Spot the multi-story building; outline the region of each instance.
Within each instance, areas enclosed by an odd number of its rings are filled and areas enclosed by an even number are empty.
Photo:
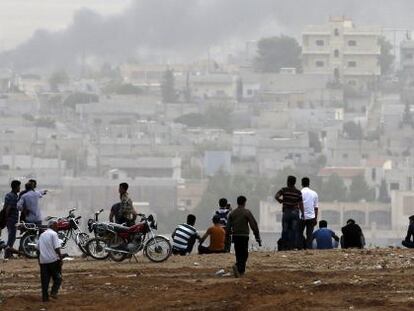
[[[381,35],[381,28],[374,26],[355,26],[352,21],[343,17],[329,19],[329,24],[306,26],[302,34],[303,42],[302,58],[303,56],[303,69],[305,73],[329,74],[334,79],[359,89],[366,88],[367,84],[381,74],[380,64],[378,58],[380,54],[380,48],[379,39]]]

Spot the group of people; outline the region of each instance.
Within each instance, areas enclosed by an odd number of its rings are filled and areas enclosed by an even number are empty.
[[[310,188],[310,179],[307,177],[302,178],[301,182],[302,186],[302,190],[296,188],[296,176],[288,176],[287,181],[287,186],[280,189],[275,196],[276,201],[282,204],[282,235],[278,242],[278,250],[308,249],[330,249],[338,247],[340,240],[341,248],[363,248],[365,244],[365,239],[361,228],[353,219],[349,219],[346,224],[342,229],[342,235],[341,240],[332,230],[328,229],[328,224],[326,220],[319,221],[319,230],[313,231],[318,222],[318,217],[319,201],[318,194]]]
[[[31,178],[25,185],[25,189],[21,192],[21,183],[18,179],[11,182],[11,191],[5,195],[3,208],[0,213],[0,234],[2,229],[7,228],[8,235],[7,237],[7,241],[4,246],[5,250],[5,259],[10,258],[14,256],[14,254],[18,254],[18,250],[14,248],[17,232],[16,224],[21,221],[38,225],[42,224],[42,218],[41,211],[39,207],[39,199],[43,197],[47,192],[47,190],[39,191],[37,189],[37,181]]]
[[[301,179],[302,190],[296,189],[296,177],[288,175],[287,186],[280,189],[275,195],[275,200],[282,205],[282,233],[278,243],[278,250],[311,249],[329,249],[336,248],[340,244],[342,248],[363,248],[365,244],[364,236],[361,228],[353,219],[349,219],[342,229],[341,239],[329,228],[326,220],[319,220],[319,229],[313,230],[318,222],[318,213],[319,203],[318,194],[310,188],[310,179],[306,177]],[[221,198],[218,203],[218,209],[213,213],[211,225],[201,237],[195,228],[196,216],[191,214],[187,216],[187,223],[179,224],[172,234],[173,254],[184,256],[191,253],[197,240],[199,241],[198,250],[199,254],[229,253],[233,242],[236,260],[232,268],[234,274],[237,278],[245,273],[248,256],[249,235],[252,229],[256,241],[261,246],[261,238],[257,222],[250,210],[246,208],[247,200],[245,196],[238,196],[237,201],[237,208],[233,209],[226,198]],[[46,194],[48,190],[40,191],[36,190],[37,184],[36,180],[31,179],[25,185],[25,190],[20,191],[21,182],[17,180],[11,181],[11,191],[5,195],[3,208],[0,212],[0,230],[7,227],[8,235],[7,243],[0,241],[0,249],[5,247],[5,258],[12,258],[14,253],[19,253],[14,248],[16,237],[16,225],[19,220],[20,211],[20,221],[42,225],[42,218],[38,200]],[[61,282],[62,255],[60,251],[60,241],[57,234],[57,223],[54,219],[48,223],[48,229],[40,235],[37,247],[39,256],[43,301],[48,301],[49,297],[56,298]],[[138,215],[129,196],[127,183],[120,183],[119,188],[120,201],[112,206],[108,221],[129,226],[134,224]],[[402,243],[405,247],[414,248],[414,215],[408,218],[410,222],[406,238]],[[53,279],[52,288],[49,296],[49,279]],[[209,245],[205,247],[204,242],[209,238]]]
[[[214,214],[212,218],[213,225],[208,228],[204,235],[200,236],[195,228],[196,216],[191,214],[187,216],[187,222],[177,226],[172,235],[173,245],[173,254],[184,256],[192,252],[196,240],[199,240],[198,250],[199,254],[209,254],[230,252],[231,243],[233,241],[236,259],[236,263],[233,267],[234,276],[238,277],[244,274],[248,257],[248,247],[249,243],[250,229],[252,230],[257,242],[261,245],[261,238],[257,222],[250,210],[246,208],[247,198],[240,195],[237,199],[237,207],[233,210],[225,198],[219,199],[219,208]],[[202,245],[209,236],[210,242],[208,247]]]

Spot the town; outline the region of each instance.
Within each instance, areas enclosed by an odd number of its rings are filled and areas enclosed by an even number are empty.
[[[351,217],[364,229],[368,245],[376,246],[399,245],[406,229],[408,217],[414,213],[414,175],[412,159],[414,126],[413,114],[414,94],[414,40],[411,29],[389,29],[379,26],[362,24],[347,17],[326,17],[317,25],[307,25],[295,38],[282,34],[246,42],[245,49],[217,60],[210,51],[202,58],[189,62],[127,60],[117,64],[92,62],[86,53],[81,56],[77,67],[72,70],[57,68],[52,70],[16,69],[5,61],[0,68],[0,189],[6,193],[13,178],[27,179],[35,178],[41,187],[50,191],[42,206],[46,214],[55,215],[76,207],[85,218],[102,208],[108,211],[117,198],[117,187],[120,182],[128,182],[134,206],[139,212],[157,214],[160,231],[167,233],[189,213],[197,215],[200,227],[207,226],[218,199],[223,196],[229,197],[231,205],[239,194],[245,194],[264,234],[268,233],[269,248],[277,242],[274,233],[281,233],[281,206],[272,198],[289,174],[310,177],[314,189],[319,193],[321,217],[337,230]]]

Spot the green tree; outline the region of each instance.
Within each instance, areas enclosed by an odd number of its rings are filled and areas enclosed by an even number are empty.
[[[254,63],[254,67],[256,71],[265,72],[279,72],[281,68],[287,67],[296,68],[299,72],[301,69],[301,48],[295,38],[282,35],[280,36],[265,38],[261,39],[258,43],[258,54]]]
[[[380,51],[380,55],[378,57],[382,75],[387,74],[391,71],[395,56],[392,53],[393,45],[383,36],[379,38]]]
[[[211,219],[214,212],[217,208],[218,200],[222,197],[226,197],[235,209],[236,206],[236,199],[239,195],[243,195],[247,197],[247,203],[248,207],[257,218],[257,220],[259,216],[260,200],[264,200],[270,193],[270,181],[265,178],[260,178],[241,175],[236,176],[232,176],[222,173],[218,173],[209,180],[208,186],[198,206],[194,211],[194,213],[197,217],[197,222],[200,227],[205,228],[211,224]]]
[[[321,189],[319,197],[321,201],[331,202],[336,201],[342,202],[346,201],[347,193],[347,189],[344,182],[342,178],[336,174],[331,174],[333,175],[330,175],[327,181],[322,183]]]
[[[53,72],[49,78],[49,82],[48,80],[51,89],[55,91],[59,90],[58,89],[58,85],[63,84],[67,84],[69,81],[69,77],[65,70],[59,70],[54,72]]]
[[[161,88],[162,98],[163,102],[166,103],[170,102],[171,103],[176,101],[177,97],[176,91],[175,88],[175,80],[173,70],[167,69],[164,73],[161,84]]]
[[[322,145],[320,141],[317,133],[312,131],[309,131],[308,133],[309,139],[309,143],[310,147],[315,151],[313,152],[320,153],[322,150]]]
[[[94,94],[85,93],[79,92],[78,92],[70,94],[63,102],[63,105],[67,107],[74,108],[76,107],[76,104],[86,103],[90,103],[99,102],[99,98],[98,95]]]
[[[390,203],[391,201],[391,199],[388,192],[388,188],[385,180],[383,179],[381,182],[380,186],[379,191],[378,201],[384,203]]]
[[[371,201],[373,200],[373,192],[366,182],[366,181],[363,175],[359,175],[352,178],[352,182],[349,189],[349,201],[354,202],[358,202],[362,200]]]
[[[356,123],[352,121],[348,121],[350,122],[346,122],[343,126],[343,131],[349,139],[354,140],[359,140],[363,138],[363,134],[361,125]]]

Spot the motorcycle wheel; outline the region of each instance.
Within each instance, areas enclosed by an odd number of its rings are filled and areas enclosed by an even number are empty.
[[[87,248],[86,250],[86,245],[89,240],[89,235],[86,233],[81,232],[83,233],[78,233],[76,236],[76,240],[75,240],[77,245],[82,252],[84,254],[88,256],[89,254]]]
[[[151,261],[156,262],[162,262],[166,260],[170,257],[172,249],[171,245],[169,241],[169,240],[164,237],[160,236],[156,236],[150,239],[149,239],[144,248],[144,252],[145,256],[149,258]]]
[[[38,258],[37,249],[35,245],[37,245],[38,240],[38,236],[37,232],[26,232],[21,238],[19,247],[21,252],[28,258],[29,258],[33,259]]]
[[[99,238],[92,238],[86,243],[85,248],[88,254],[89,255],[93,258],[97,260],[104,260],[108,258],[109,254],[109,253],[105,248],[108,244],[106,240]]]

